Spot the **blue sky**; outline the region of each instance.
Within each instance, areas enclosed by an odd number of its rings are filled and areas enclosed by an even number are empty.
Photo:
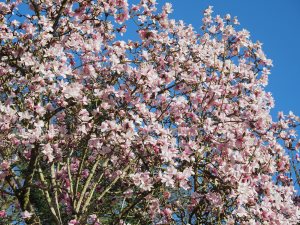
[[[272,110],[272,115],[276,116],[278,111],[283,111],[286,115],[290,110],[300,117],[300,23],[300,0],[208,0],[158,0],[159,6],[164,2],[171,2],[173,6],[174,11],[171,17],[177,19],[183,19],[187,24],[192,24],[197,30],[201,25],[202,11],[210,5],[214,6],[214,15],[225,15],[227,12],[233,16],[237,16],[241,24],[239,28],[244,28],[250,31],[252,41],[258,40],[263,43],[263,48],[268,58],[272,58],[274,66],[271,71],[269,83],[266,89],[272,93],[275,100],[275,109]]]

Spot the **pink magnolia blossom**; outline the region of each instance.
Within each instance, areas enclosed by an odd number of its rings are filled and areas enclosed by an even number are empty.
[[[28,1],[13,0],[0,3],[0,81],[0,184],[1,204],[11,206],[14,210],[0,211],[0,215],[8,223],[19,221],[27,223],[90,224],[175,224],[182,220],[185,224],[197,224],[207,220],[212,224],[298,224],[300,219],[299,188],[299,153],[300,143],[297,139],[297,127],[300,123],[300,118],[291,112],[285,115],[280,111],[277,122],[271,116],[270,111],[274,106],[274,98],[265,89],[271,72],[272,62],[264,51],[260,42],[251,42],[249,30],[239,28],[237,18],[230,15],[214,16],[212,5],[204,11],[200,31],[180,20],[171,19],[172,6],[170,2],[162,6],[155,0],[138,0],[134,5],[125,0],[85,1]]]
[[[49,143],[45,145],[43,150],[42,152],[47,158],[49,162],[52,162],[54,158],[53,153],[53,149]]]
[[[0,210],[0,218],[5,218],[6,216],[7,215],[5,210]]]
[[[32,215],[33,214],[27,211],[25,211],[21,213],[21,217],[24,219],[28,219],[31,218]]]

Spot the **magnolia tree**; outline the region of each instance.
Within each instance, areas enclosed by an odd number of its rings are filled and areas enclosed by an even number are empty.
[[[0,3],[0,172],[0,224],[15,224],[138,224],[298,224],[300,216],[300,203],[297,191],[300,180],[296,138],[295,129],[300,120],[294,114],[284,115],[280,112],[277,123],[271,119],[270,110],[274,105],[272,95],[264,90],[272,61],[266,58],[259,42],[251,42],[248,31],[235,29],[239,22],[229,15],[212,17],[212,6],[204,11],[203,26],[197,31],[190,25],[168,18],[173,8],[167,3],[158,10],[155,0],[142,0],[131,6],[126,0],[17,0]]]

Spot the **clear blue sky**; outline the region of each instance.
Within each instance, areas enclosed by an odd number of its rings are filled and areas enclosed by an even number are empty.
[[[196,29],[200,28],[202,15],[201,14],[205,8],[210,5],[214,6],[214,15],[220,14],[221,16],[227,13],[238,17],[240,24],[240,28],[244,28],[250,31],[252,41],[258,40],[263,43],[263,48],[268,58],[272,58],[274,66],[272,69],[267,90],[271,92],[275,100],[275,108],[271,113],[276,116],[278,111],[283,111],[286,115],[290,110],[300,117],[300,0],[166,0],[157,0],[160,6],[165,2],[171,2],[173,6],[174,11],[171,17],[184,20],[187,24],[192,24]]]

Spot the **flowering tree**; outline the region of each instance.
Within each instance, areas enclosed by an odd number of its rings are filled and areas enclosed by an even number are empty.
[[[286,116],[280,113],[278,122],[271,121],[270,110],[274,104],[271,94],[264,91],[272,61],[266,58],[259,42],[252,43],[247,30],[235,30],[238,20],[229,16],[212,18],[212,7],[205,10],[201,30],[196,32],[192,26],[167,18],[172,11],[171,4],[164,5],[161,10],[157,10],[155,0],[142,0],[135,5],[129,5],[126,0],[18,0],[0,3],[0,162],[0,223],[8,224],[148,224],[297,224],[300,217],[299,199],[296,190],[300,182],[297,148],[295,129],[300,119],[291,113]],[[130,36],[133,40],[128,40],[127,30],[136,30],[136,37]]]

